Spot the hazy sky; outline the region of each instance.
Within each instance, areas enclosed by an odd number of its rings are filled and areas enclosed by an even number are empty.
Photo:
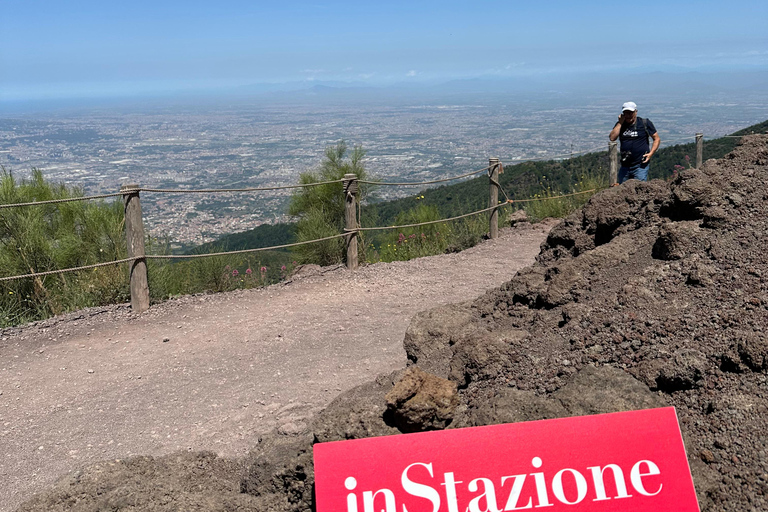
[[[768,0],[714,1],[545,1],[350,1],[172,1],[0,0],[0,99],[111,94],[302,80],[337,80],[363,82],[374,85],[459,78],[584,71],[665,70],[768,70]]]

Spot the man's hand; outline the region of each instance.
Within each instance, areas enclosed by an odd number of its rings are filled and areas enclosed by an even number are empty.
[[[625,120],[625,115],[623,111],[622,114],[618,116],[618,121],[609,134],[609,140],[614,141],[619,138],[619,134],[622,126]]]
[[[649,162],[651,158],[652,154],[650,152],[644,154],[642,159],[642,163],[645,164]]]

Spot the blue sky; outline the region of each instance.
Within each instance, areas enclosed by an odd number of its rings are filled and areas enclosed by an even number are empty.
[[[162,1],[0,0],[0,100],[64,96],[117,94],[307,80],[360,82],[375,85],[409,82],[431,82],[462,78],[604,71],[768,70],[768,1],[762,0],[681,2],[676,0],[631,2],[567,1],[366,1],[263,2],[259,1]]]

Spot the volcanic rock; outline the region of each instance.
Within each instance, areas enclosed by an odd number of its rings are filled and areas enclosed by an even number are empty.
[[[421,370],[416,366],[411,366],[396,383],[386,396],[387,409],[395,426],[402,432],[413,432],[443,429],[453,421],[453,414],[459,403],[456,383],[430,374]]]

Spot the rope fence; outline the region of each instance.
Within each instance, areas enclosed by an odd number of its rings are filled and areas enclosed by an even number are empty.
[[[0,282],[10,281],[27,278],[36,278],[51,275],[86,270],[109,266],[130,262],[140,259],[139,257],[131,257],[122,259],[77,267],[65,269],[33,273],[29,274],[5,277],[0,278]]]
[[[476,215],[498,209],[499,208],[507,206],[513,202],[509,201],[504,203],[469,213],[449,218],[412,224],[387,226],[375,227],[360,227],[347,231],[350,233],[361,231],[371,231],[384,230],[409,228],[448,222]]]
[[[82,196],[78,197],[39,201],[22,203],[8,204],[0,204],[0,209],[4,209],[18,207],[34,206],[39,205],[54,204],[72,202],[83,201],[113,197],[124,196],[124,192],[118,192],[120,193],[115,193],[87,196]],[[138,190],[131,190],[128,192],[135,192]]]
[[[373,227],[360,227],[348,230],[343,233],[318,239],[266,247],[220,252],[182,255],[164,254],[148,254],[141,257],[137,256],[111,261],[58,270],[54,270],[7,277],[0,277],[0,282],[29,278],[33,278],[92,269],[136,261],[141,259],[150,260],[173,259],[187,259],[233,255],[288,248],[346,237],[353,233],[364,231],[370,231],[408,228],[448,222],[484,213],[516,203],[554,199],[595,192],[596,188],[590,190],[556,196],[512,200],[508,200],[498,205],[457,216],[438,220],[413,224]]]
[[[92,200],[113,197],[123,196],[130,194],[142,192],[159,193],[222,193],[245,192],[268,191],[302,188],[319,186],[336,183],[340,183],[344,180],[330,180],[332,181],[317,182],[304,184],[267,187],[259,187],[232,189],[163,189],[136,187],[122,188],[121,192],[105,194],[48,200],[24,203],[6,204],[0,204],[0,209],[18,207],[71,202]]]
[[[446,182],[460,179],[486,172],[490,167],[486,167],[482,169],[464,174],[443,179],[429,181],[415,182],[381,182],[375,181],[357,180],[358,183],[385,186],[411,186],[426,185]]]
[[[229,189],[160,189],[139,187],[134,191],[157,193],[222,193],[245,192],[268,191],[303,188],[319,186],[344,182],[342,179],[302,184],[268,187],[235,188]]]
[[[213,253],[194,254],[182,255],[146,255],[145,259],[187,259],[217,256],[221,256],[241,254],[270,250],[294,247],[307,244],[321,242],[348,236],[347,232],[339,234],[318,239],[306,241],[273,246],[268,247],[247,249],[230,251]]]
[[[132,309],[139,313],[149,308],[149,297],[146,270],[146,260],[176,260],[233,255],[288,248],[343,238],[347,241],[347,267],[357,268],[357,234],[361,232],[402,229],[450,222],[465,218],[490,212],[490,238],[498,237],[498,211],[513,204],[556,199],[592,193],[598,189],[593,189],[554,196],[546,196],[512,200],[501,186],[498,177],[503,165],[498,159],[491,158],[487,167],[459,175],[441,179],[417,182],[387,182],[359,180],[355,174],[347,174],[343,179],[283,186],[218,189],[172,189],[146,188],[131,184],[122,186],[120,192],[114,193],[11,204],[0,204],[0,209],[72,202],[123,196],[125,204],[125,220],[128,258],[71,268],[4,277],[0,277],[0,282],[4,282],[86,270],[132,262],[130,272]],[[226,193],[271,191],[328,185],[335,183],[343,183],[346,206],[344,232],[322,238],[267,247],[212,253],[179,255],[167,254],[144,254],[144,230],[139,197],[140,192],[155,193]],[[449,218],[410,224],[369,227],[359,226],[360,202],[356,199],[360,184],[384,186],[422,186],[458,180],[486,172],[489,178],[489,207]],[[515,164],[534,161],[552,160],[591,153],[605,147],[601,146],[578,152],[521,160],[511,160]],[[618,166],[617,142],[611,142],[608,149],[610,168],[610,182],[615,185]],[[697,168],[701,166],[703,134],[697,133],[695,137],[697,148]],[[498,198],[499,191],[506,199],[500,202]],[[733,139],[744,136],[725,136]],[[680,140],[690,140],[689,136]]]

